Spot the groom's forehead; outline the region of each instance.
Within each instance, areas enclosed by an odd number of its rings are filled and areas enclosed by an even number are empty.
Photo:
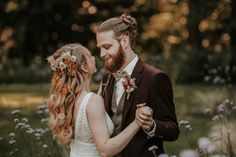
[[[97,47],[100,47],[104,45],[112,45],[116,43],[117,42],[117,38],[116,40],[113,36],[107,36],[103,34],[103,35],[100,36],[99,34],[97,37]]]
[[[106,31],[104,32],[100,32],[96,33],[96,37],[97,41],[103,40],[107,40],[114,39],[114,31]]]

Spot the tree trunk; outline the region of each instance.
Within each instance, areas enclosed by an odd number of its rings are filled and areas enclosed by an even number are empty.
[[[236,1],[234,0],[232,0],[231,9],[231,26],[230,30],[231,42],[231,54],[230,67],[230,71],[231,79],[232,83],[235,83],[236,81]]]
[[[196,0],[189,0],[189,9],[188,24],[189,36],[188,40],[188,44],[194,48],[199,48],[201,45],[201,38],[200,36],[201,34],[198,28],[201,20],[202,18],[200,14],[197,14],[201,8],[202,7],[204,7],[200,4],[200,0],[194,1]]]

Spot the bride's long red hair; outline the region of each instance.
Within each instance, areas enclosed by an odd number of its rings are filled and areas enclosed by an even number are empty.
[[[64,144],[69,144],[73,137],[74,131],[74,127],[73,114],[76,98],[81,92],[83,87],[84,81],[86,78],[86,73],[81,70],[82,64],[86,64],[86,55],[85,51],[89,51],[86,48],[79,44],[69,44],[64,46],[58,50],[51,56],[57,63],[59,58],[66,52],[73,56],[77,60],[73,63],[66,63],[68,64],[67,68],[61,70],[56,67],[52,70],[53,74],[51,83],[50,94],[48,102],[48,106],[50,117],[49,124],[48,122],[49,127],[52,131],[54,137],[60,142]],[[53,66],[51,62],[51,68]]]

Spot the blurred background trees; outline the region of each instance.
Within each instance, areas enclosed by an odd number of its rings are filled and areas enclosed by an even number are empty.
[[[213,0],[209,1],[201,0],[112,0],[69,0],[65,1],[51,0],[5,0],[0,2],[0,81],[4,83],[19,82],[48,82],[50,75],[46,61],[46,57],[62,45],[66,43],[79,42],[88,47],[95,55],[99,56],[99,51],[96,47],[96,43],[94,31],[96,29],[96,25],[108,18],[121,15],[123,13],[130,14],[137,19],[139,34],[137,40],[136,52],[140,55],[143,60],[166,71],[175,82],[187,83],[196,82],[211,81],[222,84],[230,84],[236,81],[236,4],[235,0]],[[99,81],[101,72],[103,70],[101,61],[98,60],[99,73],[95,79]]]
[[[103,64],[99,57],[99,51],[96,47],[96,42],[94,30],[99,23],[113,16],[119,16],[123,13],[130,14],[138,20],[138,36],[135,52],[146,62],[161,69],[169,74],[175,85],[173,89],[178,122],[186,125],[181,130],[179,140],[169,143],[165,141],[164,145],[168,154],[177,155],[184,149],[196,150],[198,138],[205,139],[216,133],[220,134],[221,148],[215,150],[221,154],[231,149],[223,149],[222,145],[229,146],[223,142],[231,140],[233,148],[236,148],[235,120],[236,102],[235,90],[236,72],[236,0],[67,0],[63,1],[57,0],[1,0],[0,5],[0,120],[0,144],[4,146],[0,151],[0,155],[13,156],[27,156],[28,150],[24,146],[30,145],[41,153],[50,155],[50,150],[42,140],[46,139],[52,142],[50,134],[42,136],[41,140],[31,145],[33,134],[29,135],[29,139],[24,143],[21,136],[15,138],[11,132],[24,130],[28,127],[23,127],[19,130],[14,129],[16,125],[22,124],[20,120],[27,121],[24,117],[28,117],[29,123],[36,132],[40,131],[39,127],[47,128],[45,117],[41,120],[42,112],[36,114],[32,111],[40,107],[48,96],[50,79],[51,75],[46,58],[62,45],[68,43],[79,42],[90,49],[94,55],[98,57],[97,61],[98,71],[93,80],[92,91],[96,91],[104,71]],[[22,110],[17,120],[11,117],[11,109],[18,109]],[[222,130],[222,125],[228,117],[230,124],[231,131],[226,127],[226,135]],[[15,145],[10,143],[12,139],[17,141]],[[232,108],[232,113],[227,112],[228,107]],[[60,152],[54,148],[55,153]],[[214,141],[216,145],[220,141]],[[228,133],[232,132],[229,138]]]

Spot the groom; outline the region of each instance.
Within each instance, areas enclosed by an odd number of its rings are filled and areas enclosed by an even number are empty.
[[[153,155],[148,149],[153,145],[157,146],[156,153],[158,155],[164,152],[163,145],[163,141],[173,141],[177,139],[179,135],[179,130],[176,118],[172,87],[169,77],[163,72],[158,69],[143,63],[139,57],[135,54],[134,50],[137,32],[137,24],[135,19],[128,15],[124,15],[108,19],[99,25],[96,33],[97,45],[100,49],[100,57],[102,58],[109,73],[105,74],[102,81],[100,90],[104,100],[106,110],[112,119],[115,126],[113,136],[117,135],[121,131],[132,122],[135,117],[135,112],[137,107],[136,104],[146,103],[145,107],[152,110],[152,112],[140,113],[138,117],[138,123],[143,127],[134,137],[123,151],[117,156],[122,157],[153,157]]]

